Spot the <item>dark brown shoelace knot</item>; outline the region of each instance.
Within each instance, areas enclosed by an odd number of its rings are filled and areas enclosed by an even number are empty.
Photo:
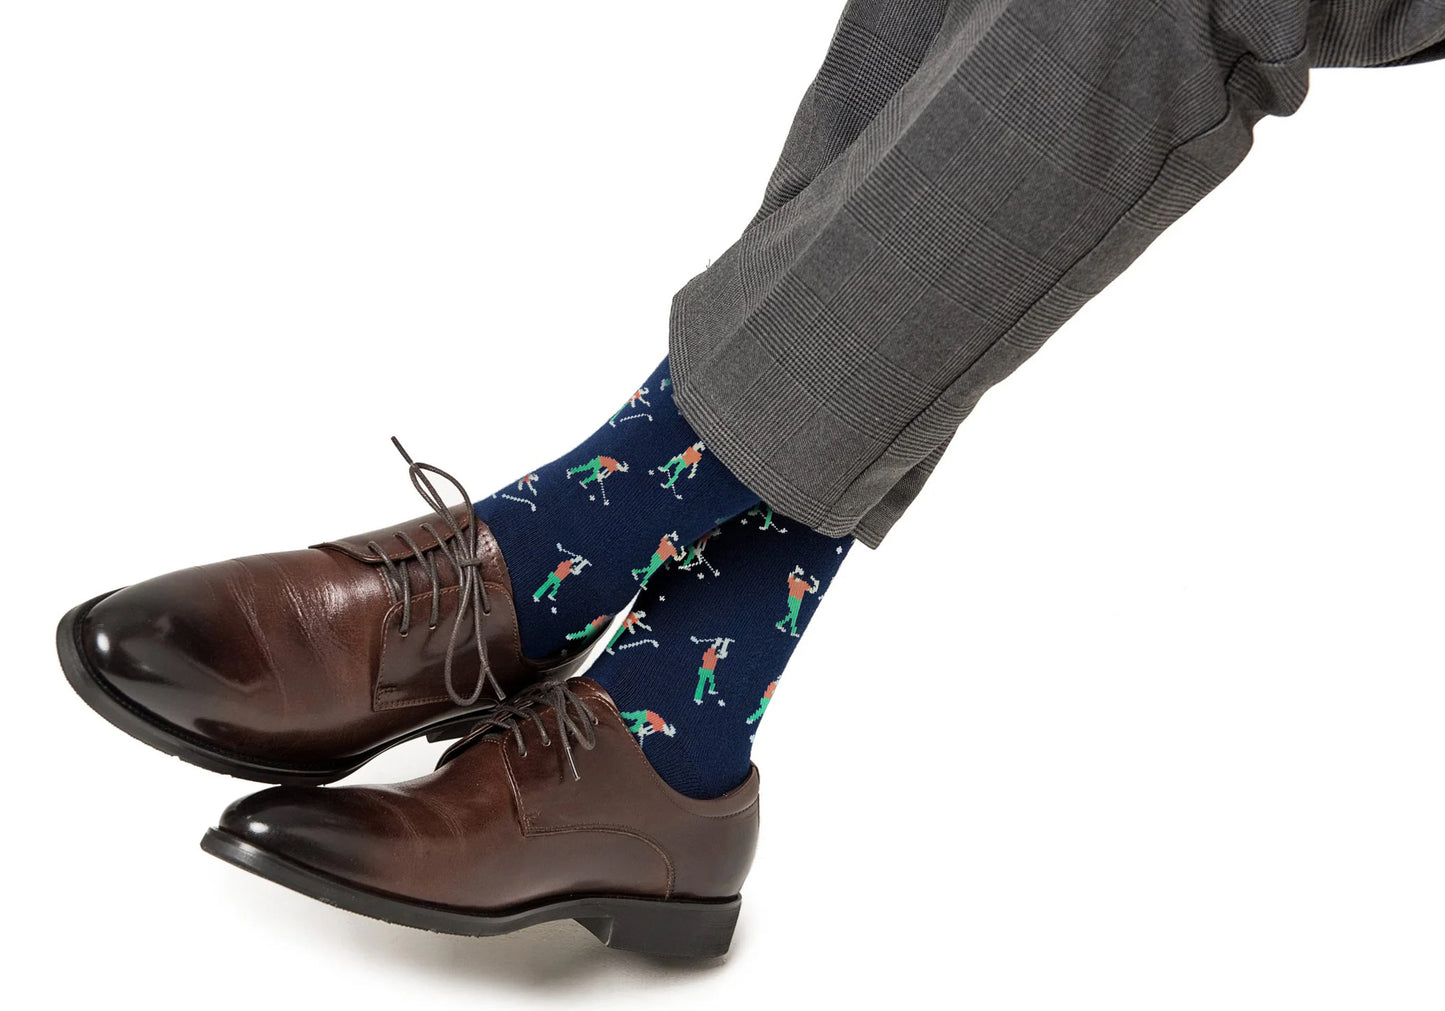
[[[440,601],[442,585],[438,556],[445,559],[457,574],[459,590],[457,607],[444,657],[444,680],[448,695],[458,707],[475,704],[489,683],[498,699],[506,697],[488,662],[481,620],[491,611],[481,566],[479,530],[475,520],[462,527],[428,476],[432,474],[452,484],[469,509],[472,501],[461,482],[440,468],[413,460],[395,436],[392,442],[407,463],[412,484],[449,530],[450,538],[444,537],[430,521],[421,528],[435,540],[435,546],[423,550],[405,530],[394,534],[411,550],[412,558],[393,561],[382,547],[373,540],[366,546],[381,558],[392,602],[402,602],[401,633],[405,637],[411,630],[412,591],[407,562],[413,560],[422,566],[430,582],[431,602],[428,630],[437,628],[440,622]],[[470,694],[464,696],[454,687],[453,662],[465,616],[469,612],[481,670]]]
[[[521,756],[527,756],[526,740],[522,732],[523,724],[529,722],[537,728],[544,747],[550,747],[553,737],[549,734],[544,716],[549,711],[553,714],[556,734],[574,781],[580,779],[573,751],[573,741],[584,750],[593,750],[597,741],[595,729],[599,721],[570,687],[568,678],[538,683],[524,690],[510,700],[498,702],[484,710],[485,717],[468,735],[445,752],[438,763],[439,767],[486,737],[511,733]]]

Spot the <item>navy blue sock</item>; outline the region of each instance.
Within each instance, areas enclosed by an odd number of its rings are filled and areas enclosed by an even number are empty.
[[[659,568],[708,530],[758,504],[759,500],[713,457],[674,404],[668,363],[667,358],[593,435],[569,453],[474,504],[475,513],[491,527],[507,561],[517,610],[523,653],[534,658],[582,648],[605,626],[607,617],[626,606],[640,587],[648,586]]]
[[[739,785],[748,775],[753,737],[794,648],[852,544],[853,537],[828,538],[759,506],[689,547],[686,555],[653,578],[587,673],[610,693],[656,771],[674,790],[692,797],[716,797]]]

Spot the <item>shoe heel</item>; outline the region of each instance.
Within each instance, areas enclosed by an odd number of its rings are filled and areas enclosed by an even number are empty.
[[[715,902],[668,900],[620,899],[609,900],[601,916],[575,917],[577,921],[610,948],[663,957],[713,958],[725,955],[729,949],[740,909],[740,898]]]

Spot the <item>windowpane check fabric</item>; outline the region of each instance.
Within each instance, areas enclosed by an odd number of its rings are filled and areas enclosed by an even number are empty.
[[[1293,113],[1305,96],[1311,67],[1397,65],[1445,56],[1445,0],[1170,0],[851,0],[820,71],[802,102],[758,214],[736,243],[676,295],[671,312],[670,351],[678,405],[727,467],[772,506],[829,536],[850,534],[875,547],[920,489],[958,427],[988,388],[1006,376],[1245,158],[1260,117]]]

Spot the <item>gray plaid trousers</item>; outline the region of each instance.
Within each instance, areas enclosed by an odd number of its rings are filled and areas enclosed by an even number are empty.
[[[1010,373],[1153,240],[1243,161],[1260,117],[1293,113],[1305,96],[1310,67],[1392,65],[1445,57],[1445,0],[850,0],[822,68],[805,95],[758,213],[737,242],[674,297],[669,351],[679,406],[719,459],[775,509],[832,536],[850,533],[875,547],[919,491],[954,433],[986,389]]]

